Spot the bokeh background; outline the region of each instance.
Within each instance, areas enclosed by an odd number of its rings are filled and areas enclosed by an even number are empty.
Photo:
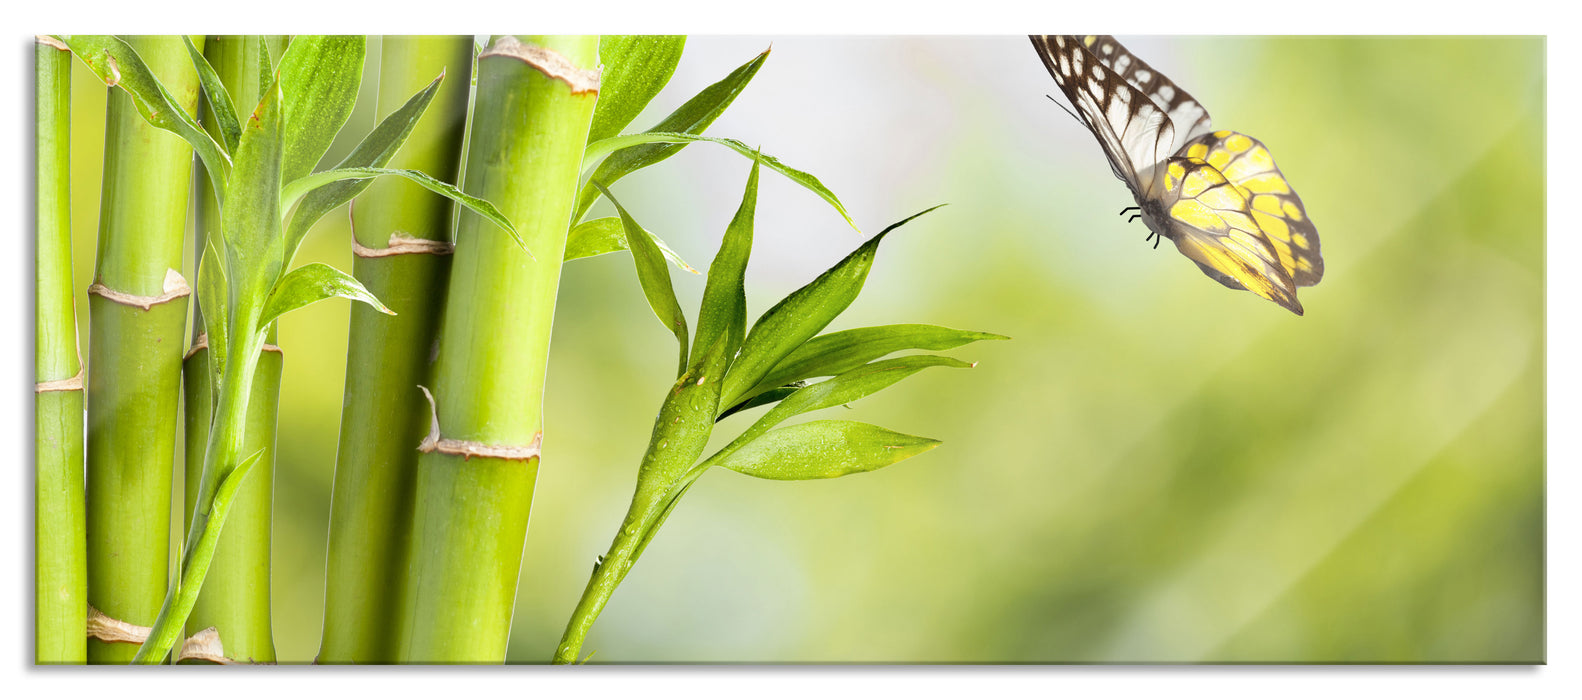
[[[774,52],[756,80],[708,133],[739,138],[823,179],[868,232],[939,202],[951,203],[887,240],[862,297],[831,329],[908,321],[991,331],[1014,337],[948,353],[980,364],[973,371],[931,371],[837,413],[945,441],[943,447],[879,472],[820,482],[767,482],[717,470],[693,487],[603,614],[586,644],[595,662],[1540,662],[1544,660],[1544,435],[1545,47],[1543,38],[1381,38],[1119,37],[1205,104],[1219,127],[1244,131],[1266,142],[1320,229],[1327,272],[1321,285],[1301,291],[1306,318],[1212,282],[1168,245],[1152,250],[1143,227],[1114,214],[1133,203],[1089,134],[1044,97],[1058,92],[1024,37],[697,37],[693,37],[672,82],[633,128],[643,128],[772,43]],[[546,439],[514,617],[510,661],[547,661],[593,564],[624,514],[653,415],[674,371],[673,339],[650,315],[625,253],[569,263],[563,280],[548,381]],[[348,305],[336,300],[284,318],[279,341],[286,350],[275,502],[275,621],[280,660],[310,662],[320,639],[326,536],[345,360]],[[693,264],[705,266],[739,200],[748,163],[726,150],[700,144],[617,185],[623,204]],[[748,286],[753,317],[842,257],[863,240],[812,194],[765,172]],[[93,275],[105,91],[78,65],[74,86],[74,228],[78,288]],[[329,215],[305,244],[301,258],[351,268],[346,217]],[[327,160],[335,162],[371,127],[379,45],[373,42],[360,106]],[[695,311],[703,279],[679,276],[683,306]]]

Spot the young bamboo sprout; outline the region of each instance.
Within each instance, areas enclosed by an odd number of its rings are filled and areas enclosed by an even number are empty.
[[[885,229],[828,271],[774,306],[746,332],[744,278],[751,247],[759,168],[756,158],[742,202],[709,271],[689,360],[685,327],[661,255],[650,237],[622,206],[616,204],[645,294],[660,321],[677,334],[682,359],[680,376],[661,404],[631,504],[607,553],[600,559],[557,647],[553,663],[575,663],[594,621],[688,487],[710,467],[719,466],[760,478],[786,480],[829,478],[878,469],[932,449],[940,443],[853,421],[816,421],[775,429],[778,424],[798,414],[853,402],[928,367],[972,367],[967,363],[941,356],[911,355],[885,360],[877,358],[907,349],[943,349],[1002,336],[926,326],[875,327],[815,336],[857,298],[881,242],[888,233],[921,213]],[[717,420],[753,404],[775,406],[722,450],[699,462]],[[809,378],[832,376],[827,381],[804,385]]]

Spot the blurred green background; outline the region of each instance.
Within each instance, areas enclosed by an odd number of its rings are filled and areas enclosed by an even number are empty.
[[[768,65],[709,133],[741,139],[823,179],[869,232],[940,201],[952,205],[906,227],[882,249],[864,295],[832,328],[919,321],[1013,336],[948,353],[981,363],[975,370],[930,372],[838,413],[946,442],[941,448],[881,472],[821,482],[770,483],[719,470],[693,488],[602,615],[586,645],[595,662],[1542,662],[1544,647],[1544,434],[1545,48],[1543,38],[1119,38],[1205,104],[1218,125],[1265,141],[1319,226],[1327,270],[1322,284],[1301,291],[1306,318],[1210,281],[1168,245],[1155,250],[1116,211],[1133,203],[1089,134],[1044,97],[1058,92],[1024,37],[722,37],[694,36],[669,88],[633,126],[641,129],[773,42]],[[512,630],[511,661],[543,663],[626,508],[653,415],[674,371],[673,340],[648,312],[625,253],[567,265],[549,372],[544,451]],[[347,303],[335,300],[286,317],[278,335],[286,352],[275,503],[275,624],[281,661],[311,661],[320,637],[326,533],[344,374]],[[725,149],[696,146],[615,188],[632,213],[695,265],[705,266],[739,200],[748,164]],[[765,173],[747,295],[753,317],[845,255],[862,240],[812,194]],[[105,90],[79,65],[74,76],[73,184],[77,288],[93,276]],[[300,256],[351,269],[346,216],[328,216]],[[361,103],[327,160],[334,163],[371,127],[379,45],[373,41]],[[694,313],[702,278],[677,278],[684,306]]]

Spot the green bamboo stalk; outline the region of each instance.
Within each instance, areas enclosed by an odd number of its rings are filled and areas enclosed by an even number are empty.
[[[83,391],[73,295],[70,225],[70,92],[71,53],[57,41],[40,37],[36,43],[36,218],[35,453],[35,664],[80,664],[86,662],[86,572],[83,458]]]
[[[107,107],[105,161],[96,270],[90,293],[90,333],[88,397],[86,518],[89,604],[114,619],[145,627],[155,619],[167,588],[171,483],[188,285],[180,273],[193,149],[176,136],[146,124],[124,92],[112,89]],[[198,98],[198,78],[180,36],[130,37],[129,41],[183,109],[192,114]],[[137,651],[136,645],[95,640],[88,641],[88,660],[97,663],[127,663]]]
[[[433,382],[437,429],[425,442],[418,466],[409,576],[399,612],[404,624],[398,661],[435,663],[501,663],[504,659],[541,443],[543,384],[560,269],[583,150],[597,93],[597,36],[509,37],[497,37],[479,58],[476,100],[466,160],[464,190],[493,202],[516,226],[533,258],[494,226],[471,214],[461,215]]]
[[[399,631],[396,610],[406,569],[418,452],[414,449],[428,430],[429,408],[416,387],[428,383],[428,369],[450,268],[451,202],[406,180],[387,178],[375,182],[354,202],[352,218],[357,245],[353,275],[398,315],[393,318],[363,304],[352,308],[339,450],[332,496],[323,635],[319,663],[387,663],[395,659]],[[387,36],[382,41],[377,116],[383,120],[442,73],[446,76],[431,106],[388,167],[416,169],[451,183],[459,170],[471,72],[473,39],[469,36]],[[440,245],[393,241],[392,235],[435,242]]]
[[[200,595],[187,622],[187,635],[214,626],[227,658],[257,662],[274,662],[275,653],[272,635],[270,597],[271,511],[279,385],[283,362],[279,348],[269,344],[259,358],[248,408],[244,455],[263,450],[247,482],[239,489]],[[212,380],[201,307],[194,303],[193,348],[184,361],[185,431],[185,483],[194,486],[185,490],[184,526],[191,527],[212,415]],[[210,36],[203,54],[215,71],[238,112],[247,115],[258,102],[268,73],[260,70],[261,50],[267,49],[271,57],[279,57],[285,48],[285,36]],[[220,234],[221,218],[210,180],[205,173],[196,178],[201,194],[194,207],[198,224],[195,257],[200,260],[207,240]],[[211,106],[204,104],[203,126],[218,142],[222,137]],[[274,342],[273,330],[267,341]]]

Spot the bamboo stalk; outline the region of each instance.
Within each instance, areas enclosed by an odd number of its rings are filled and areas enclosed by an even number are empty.
[[[351,314],[344,403],[331,509],[323,635],[319,663],[388,663],[395,658],[399,619],[393,613],[400,601],[400,584],[406,572],[418,444],[428,429],[429,409],[416,385],[425,384],[450,267],[451,202],[406,180],[387,178],[374,183],[355,202],[352,216],[357,247],[353,275],[398,315],[391,317],[365,305],[354,305]],[[473,39],[469,36],[389,36],[382,39],[378,116],[382,120],[442,73],[446,76],[433,103],[388,167],[416,169],[453,183],[460,165],[471,71]],[[393,246],[392,235],[441,242],[442,246]]]
[[[73,295],[70,224],[70,89],[71,53],[55,41],[41,38],[35,45],[36,73],[36,184],[38,201],[36,213],[35,406],[35,664],[80,664],[86,662],[86,573],[83,459],[83,391]]]
[[[278,348],[269,345],[260,357],[249,402],[244,455],[264,450],[245,484],[239,490],[198,599],[187,622],[188,635],[214,626],[227,658],[261,662],[274,662],[270,599],[271,510],[279,384],[283,360]],[[185,455],[185,526],[191,526],[212,416],[211,378],[207,344],[203,340],[202,309],[194,303],[193,347],[184,361]],[[285,45],[285,37],[215,36],[208,39],[204,54],[219,76],[240,114],[249,114],[261,95],[259,61],[260,41],[266,41],[271,56],[280,57]],[[207,174],[197,177],[200,196],[194,207],[198,225],[194,255],[200,260],[207,240],[221,231],[221,218]],[[209,109],[205,109],[205,127],[217,140],[221,136]]]
[[[433,383],[436,423],[419,460],[409,576],[399,613],[405,623],[399,661],[433,663],[501,663],[504,659],[542,437],[543,385],[561,261],[586,138],[597,93],[597,36],[503,38],[497,36],[478,61],[477,93],[467,155],[464,190],[492,201],[514,223],[534,258],[494,226],[468,213],[461,216]]]
[[[105,162],[95,280],[90,289],[90,333],[88,397],[86,517],[89,603],[113,619],[146,626],[154,620],[167,589],[172,471],[188,286],[180,271],[193,150],[177,136],[147,125],[124,92],[112,89],[107,107]],[[128,39],[184,110],[193,112],[198,98],[198,79],[179,35]],[[126,663],[138,651],[136,645],[89,640],[88,659],[96,663]]]

